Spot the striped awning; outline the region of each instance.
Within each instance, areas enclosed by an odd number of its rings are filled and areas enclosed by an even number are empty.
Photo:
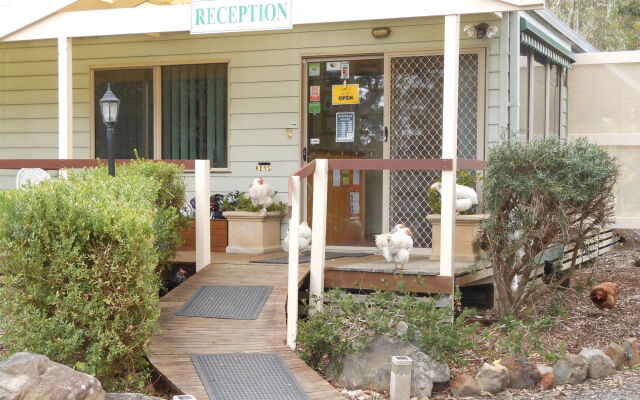
[[[523,18],[520,19],[521,40],[521,44],[526,47],[531,49],[535,54],[554,64],[567,68],[571,68],[571,63],[575,62],[575,55],[567,48],[559,43],[537,26]]]
[[[568,69],[570,69],[572,60],[560,54],[536,38],[523,31],[521,34],[521,43],[539,55],[544,57],[550,62]]]

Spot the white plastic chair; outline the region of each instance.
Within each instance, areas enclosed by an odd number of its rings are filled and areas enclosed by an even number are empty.
[[[20,188],[25,185],[31,184],[34,185],[51,178],[49,174],[44,170],[39,168],[23,168],[18,171],[16,178],[16,188]]]

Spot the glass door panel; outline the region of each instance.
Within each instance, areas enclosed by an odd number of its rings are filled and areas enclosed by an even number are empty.
[[[383,158],[384,134],[383,130],[384,104],[384,61],[382,57],[367,59],[337,59],[307,62],[307,138],[308,162],[318,158]],[[373,246],[373,235],[382,232],[383,171],[342,171],[329,171],[327,223],[327,245]],[[311,223],[312,180],[310,179],[307,193],[308,205],[308,219]]]

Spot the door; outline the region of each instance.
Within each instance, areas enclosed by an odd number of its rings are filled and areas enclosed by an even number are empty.
[[[361,57],[306,60],[306,127],[307,133],[305,147],[308,162],[318,158],[383,158],[384,126],[384,60],[382,56],[372,57]],[[382,232],[383,182],[382,171],[344,171],[330,171],[328,184],[327,234],[326,239],[327,245],[350,246],[373,246],[373,235]],[[307,188],[307,217],[311,224],[312,178]]]
[[[442,144],[442,124],[444,55],[434,54],[387,55],[385,61],[387,72],[386,94],[388,99],[387,118],[389,130],[389,139],[384,156],[393,159],[408,159],[441,158]],[[427,189],[435,181],[440,179],[440,171],[385,171],[384,187],[386,187],[384,203],[389,205],[385,216],[385,228],[402,223],[412,228],[415,248],[431,248],[431,225],[424,219],[431,211],[427,201],[428,194]],[[484,105],[479,95],[484,89],[479,68],[482,64],[482,51],[474,51],[460,55],[458,125],[458,158],[482,159],[484,144],[483,125]]]

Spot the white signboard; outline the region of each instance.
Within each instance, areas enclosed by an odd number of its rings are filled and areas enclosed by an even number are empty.
[[[191,0],[191,34],[263,30],[292,29],[291,0]]]
[[[355,112],[337,112],[336,115],[336,142],[354,142]]]

